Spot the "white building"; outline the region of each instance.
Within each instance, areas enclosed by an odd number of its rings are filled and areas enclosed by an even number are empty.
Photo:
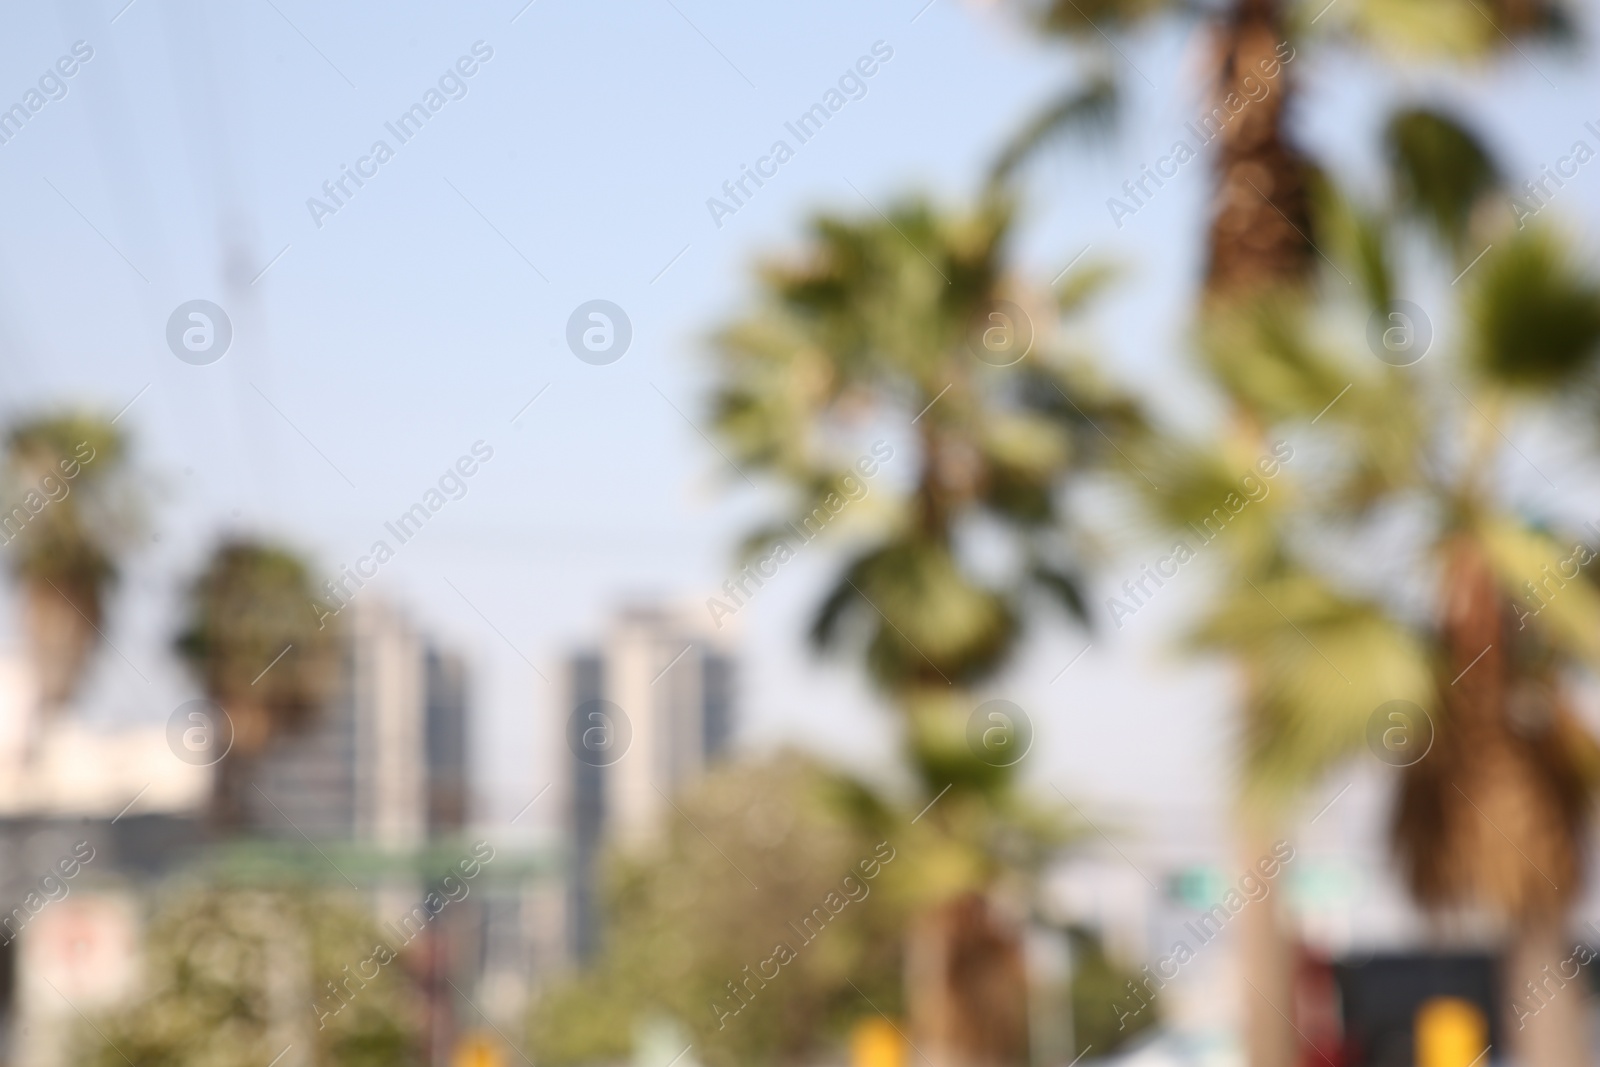
[[[733,662],[714,641],[701,612],[660,607],[633,607],[618,614],[598,649],[573,655],[568,664],[561,723],[567,749],[566,816],[569,845],[567,919],[571,953],[579,960],[590,958],[598,944],[601,858],[607,844],[648,839],[671,810],[668,799],[707,768],[729,745],[733,723]]]
[[[136,895],[114,875],[168,844],[194,843],[199,818],[211,790],[211,769],[179,761],[169,748],[163,724],[112,731],[90,729],[70,716],[41,719],[33,675],[25,657],[0,655],[0,976],[0,1035],[10,1062],[28,1067],[51,1067],[62,1062],[66,1043],[82,1012],[93,1013],[127,996],[136,984],[140,908]]]
[[[466,709],[465,668],[460,658],[431,644],[403,612],[376,597],[354,602],[341,617],[345,632],[337,689],[329,706],[310,731],[281,739],[262,760],[252,822],[261,833],[287,839],[358,841],[397,851],[416,848],[436,834],[461,828],[466,816]]]

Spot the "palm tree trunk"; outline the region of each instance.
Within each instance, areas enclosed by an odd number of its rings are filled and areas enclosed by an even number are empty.
[[[71,589],[59,589],[43,579],[27,582],[25,622],[32,660],[37,674],[41,709],[47,716],[57,711],[73,693],[82,674],[96,637],[94,625],[99,614],[97,598]]]
[[[1212,305],[1277,287],[1300,285],[1310,276],[1313,260],[1306,160],[1291,146],[1284,124],[1290,106],[1292,49],[1286,43],[1279,0],[1235,0],[1216,27],[1217,72],[1213,112],[1200,125],[1216,132],[1215,188],[1208,234],[1204,285],[1206,298]],[[1241,1002],[1246,1060],[1249,1067],[1295,1067],[1298,1045],[1292,1023],[1293,946],[1274,898],[1248,909],[1242,920]],[[1258,826],[1246,826],[1241,838],[1247,867],[1270,851],[1270,837]]]
[[[1292,1022],[1294,1010],[1293,983],[1294,949],[1286,918],[1278,904],[1281,898],[1275,893],[1245,908],[1240,916],[1241,1012],[1243,1023],[1243,1043],[1248,1067],[1294,1067],[1298,1060],[1299,1042]],[[1240,862],[1242,869],[1253,869],[1263,856],[1272,856],[1272,840],[1259,823],[1249,824],[1242,836]]]
[[[1022,1067],[1028,1060],[1027,987],[1020,931],[1002,917],[982,893],[968,892],[933,907],[912,924],[907,941],[906,959],[907,1005],[919,1059],[925,1056],[933,1067]]]
[[[236,751],[230,753],[214,766],[213,792],[208,819],[214,832],[225,836],[240,832],[251,824],[253,813],[252,797],[257,760],[251,754]]]
[[[1573,956],[1574,944],[1564,937],[1559,918],[1521,923],[1512,933],[1503,961],[1502,996],[1506,1014],[1504,1025],[1512,1061],[1530,1067],[1590,1067],[1590,1051],[1588,976]]]
[[[1446,655],[1440,690],[1438,734],[1426,758],[1407,768],[1396,812],[1394,839],[1412,895],[1432,911],[1471,906],[1505,920],[1502,984],[1503,1027],[1515,1061],[1529,1067],[1578,1067],[1589,1064],[1587,976],[1572,959],[1574,946],[1563,938],[1563,921],[1580,889],[1588,804],[1583,753],[1593,745],[1558,695],[1558,686],[1511,620],[1485,549],[1465,533],[1447,544],[1441,629]]]
[[[1283,31],[1279,0],[1237,0],[1217,28],[1218,73],[1213,112],[1201,123],[1217,140],[1215,187],[1208,238],[1205,287],[1208,298],[1230,298],[1281,285],[1295,285],[1308,278],[1313,262],[1306,160],[1290,144],[1284,125],[1291,99],[1291,69],[1284,64],[1294,56]]]
[[[224,709],[228,719],[229,736],[216,742],[227,745],[226,752],[214,766],[213,793],[210,818],[213,829],[222,834],[236,833],[250,826],[256,805],[255,799],[257,770],[271,733],[272,713],[259,702],[228,698],[219,693],[212,699]]]

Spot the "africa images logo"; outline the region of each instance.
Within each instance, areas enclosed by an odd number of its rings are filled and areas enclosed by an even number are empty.
[[[183,362],[197,366],[209,365],[221,359],[229,349],[233,335],[231,320],[219,305],[205,299],[194,299],[179,305],[170,315],[166,327],[166,339],[170,350]]]

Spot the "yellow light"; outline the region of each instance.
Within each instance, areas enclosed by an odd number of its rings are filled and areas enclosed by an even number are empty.
[[[1488,1045],[1488,1024],[1483,1012],[1474,1003],[1454,997],[1434,997],[1419,1006],[1414,1022],[1416,1067],[1469,1067],[1477,1061]]]
[[[451,1067],[506,1067],[505,1057],[499,1045],[486,1035],[479,1033],[470,1033],[463,1036],[458,1042],[451,1058]]]
[[[852,1030],[849,1043],[851,1067],[906,1067],[905,1041],[891,1023],[881,1017],[874,1016],[860,1020]]]

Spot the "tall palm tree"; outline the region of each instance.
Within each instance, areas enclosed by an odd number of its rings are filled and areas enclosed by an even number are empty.
[[[858,649],[868,676],[902,713],[909,756],[929,799],[951,788],[928,817],[954,836],[1004,789],[1009,770],[973,757],[965,740],[972,688],[994,675],[1015,648],[1033,604],[1046,597],[1083,616],[1078,576],[1086,545],[1060,492],[1073,478],[1102,461],[1107,439],[1138,420],[1133,408],[1093,381],[1052,337],[1059,305],[1023,290],[1007,270],[1005,253],[1012,211],[998,199],[961,214],[944,214],[922,200],[906,200],[881,217],[818,216],[800,253],[762,264],[756,307],[720,332],[715,424],[742,471],[771,474],[790,487],[794,519],[756,530],[746,551],[763,561],[786,560],[807,541],[820,516],[835,514],[848,558],[811,628],[817,646]],[[1026,1056],[1019,940],[984,896],[997,864],[945,887],[909,933],[909,1008],[920,1048],[943,1064],[1015,1064]],[[998,537],[1006,547],[1002,564],[982,568],[975,539]],[[879,435],[912,438],[913,447],[872,441]]]
[[[1199,637],[1243,661],[1254,694],[1246,721],[1245,791],[1265,807],[1278,806],[1367,742],[1367,723],[1381,704],[1404,699],[1425,709],[1437,734],[1426,756],[1405,769],[1392,838],[1413,895],[1435,914],[1469,918],[1505,949],[1507,1032],[1521,1063],[1573,1065],[1587,1061],[1583,991],[1569,992],[1523,1027],[1522,985],[1565,958],[1561,937],[1566,912],[1580,886],[1587,810],[1600,773],[1600,750],[1572,716],[1562,684],[1574,670],[1600,671],[1600,596],[1578,572],[1586,556],[1524,514],[1527,484],[1543,489],[1547,477],[1500,434],[1507,420],[1532,410],[1582,427],[1592,416],[1571,397],[1589,395],[1600,378],[1600,287],[1547,230],[1510,231],[1510,212],[1484,209],[1498,172],[1479,142],[1445,114],[1407,109],[1396,114],[1386,134],[1396,202],[1386,210],[1361,209],[1324,185],[1318,211],[1328,253],[1362,283],[1361,319],[1426,331],[1427,323],[1393,318],[1397,273],[1386,235],[1413,220],[1435,233],[1447,273],[1465,250],[1496,246],[1462,285],[1463,340],[1457,352],[1434,352],[1415,366],[1389,368],[1333,347],[1336,320],[1291,303],[1216,319],[1205,350],[1215,379],[1254,425],[1314,439],[1335,458],[1319,464],[1315,479],[1290,479],[1242,516],[1223,545],[1230,579]],[[1170,445],[1145,459],[1169,483],[1189,491],[1150,500],[1173,521],[1192,517],[1218,489],[1194,473],[1207,463]],[[1404,516],[1422,532],[1385,552],[1399,564],[1381,580],[1362,581],[1354,560],[1379,537],[1393,543],[1396,518]],[[1525,485],[1507,481],[1508,462]]]
[[[35,417],[15,425],[7,435],[3,478],[4,514],[0,516],[0,538],[10,551],[10,568],[24,595],[26,630],[38,683],[41,708],[47,715],[58,711],[70,698],[80,682],[104,621],[106,600],[118,577],[117,559],[136,517],[126,466],[127,443],[120,430],[108,421],[84,413]]]
[[[1203,287],[1206,308],[1221,316],[1238,303],[1287,294],[1302,295],[1316,267],[1311,225],[1310,168],[1287,129],[1296,72],[1285,62],[1292,59],[1281,0],[1233,0],[1212,11],[1164,0],[1021,0],[1040,32],[1088,47],[1092,56],[1081,88],[1074,87],[1024,126],[997,162],[994,179],[1007,184],[1016,168],[1046,143],[1090,122],[1103,126],[1121,97],[1118,63],[1128,62],[1111,38],[1159,16],[1198,19],[1212,37],[1213,71],[1206,111],[1217,117]],[[1286,1067],[1295,1060],[1296,1036],[1290,1018],[1291,947],[1274,906],[1252,909],[1242,919],[1246,987],[1242,990],[1247,1060],[1254,1067]],[[1240,819],[1241,864],[1253,864],[1274,839],[1276,818],[1246,805]],[[1255,670],[1245,663],[1244,717],[1248,721],[1264,713]],[[1242,434],[1252,429],[1241,411],[1232,416]]]
[[[313,585],[307,565],[289,549],[245,539],[228,539],[219,544],[187,592],[187,622],[173,645],[209,698],[224,708],[231,726],[231,748],[216,766],[212,817],[219,829],[234,830],[245,824],[251,807],[251,772],[272,738],[303,726],[327,701],[334,678],[334,630],[323,626],[313,606]]]
[[[1518,1061],[1572,1067],[1590,1061],[1586,994],[1581,988],[1556,999],[1533,1020],[1525,1019],[1527,982],[1542,980],[1541,968],[1559,968],[1572,949],[1563,942],[1565,921],[1581,887],[1589,812],[1600,777],[1600,748],[1571,712],[1568,679],[1577,671],[1600,672],[1600,598],[1580,572],[1590,554],[1528,519],[1493,474],[1501,457],[1539,488],[1555,486],[1500,433],[1506,421],[1530,415],[1567,423],[1581,436],[1592,415],[1582,400],[1600,379],[1600,281],[1575,258],[1547,224],[1512,231],[1497,166],[1477,138],[1442,113],[1403,108],[1390,122],[1386,136],[1398,217],[1409,217],[1435,235],[1448,273],[1482,254],[1459,309],[1467,330],[1446,395],[1437,379],[1428,384],[1455,405],[1464,424],[1450,429],[1438,418],[1417,437],[1418,471],[1440,520],[1427,550],[1440,580],[1429,639],[1438,735],[1428,757],[1406,768],[1393,823],[1393,842],[1413,895],[1430,913],[1485,921],[1501,946],[1505,1027]],[[1363,239],[1368,263],[1390,260],[1370,226]],[[1368,287],[1373,311],[1392,307],[1376,287]],[[1437,412],[1440,399],[1417,390],[1417,401]]]
[[[1469,332],[1462,361],[1474,379],[1469,458],[1449,500],[1452,520],[1434,546],[1445,580],[1434,626],[1440,672],[1460,681],[1439,685],[1437,751],[1406,770],[1393,827],[1395,846],[1415,898],[1434,913],[1487,915],[1506,950],[1503,960],[1506,1027],[1522,1062],[1572,1067],[1589,1062],[1588,997],[1574,989],[1526,1020],[1528,983],[1543,981],[1542,968],[1559,969],[1572,947],[1564,941],[1567,916],[1581,890],[1591,805],[1600,782],[1600,747],[1573,714],[1568,680],[1575,671],[1600,672],[1600,597],[1581,569],[1594,548],[1497,511],[1489,459],[1502,449],[1501,422],[1528,414],[1566,422],[1580,432],[1592,416],[1580,400],[1600,379],[1600,280],[1576,260],[1547,224],[1497,235],[1498,251],[1484,260],[1463,304]],[[1436,226],[1445,243],[1471,248],[1486,238],[1479,213],[1457,212],[1458,224]],[[1420,204],[1445,199],[1413,179]],[[1436,220],[1450,213],[1421,210]],[[1487,161],[1475,169],[1494,173]]]
[[[1037,149],[1066,133],[1106,122],[1121,96],[1117,72],[1129,61],[1113,39],[1163,16],[1197,22],[1209,36],[1212,71],[1206,108],[1217,120],[1203,282],[1202,328],[1226,336],[1233,327],[1210,320],[1255,314],[1253,304],[1311,297],[1320,257],[1317,211],[1318,169],[1295,144],[1289,126],[1296,107],[1298,69],[1290,66],[1296,47],[1320,38],[1410,59],[1475,59],[1516,49],[1515,39],[1567,37],[1571,24],[1561,0],[1444,0],[1423,4],[1383,0],[1336,6],[1316,0],[1293,5],[1283,0],[1229,0],[1211,7],[1164,0],[1017,0],[1041,33],[1070,41],[1088,56],[1079,82],[1026,123],[998,159],[994,178],[1003,185]],[[1285,1067],[1293,1060],[1298,1038],[1291,1027],[1291,949],[1280,921],[1271,909],[1252,909],[1243,921],[1247,984],[1244,990],[1246,1054],[1253,1067]],[[1243,714],[1247,727],[1269,713],[1269,699],[1255,689],[1262,665],[1249,662],[1249,647],[1234,648],[1246,679]],[[1251,814],[1248,801],[1241,819],[1243,860],[1248,863],[1271,837],[1272,815]],[[1237,432],[1253,430],[1251,411],[1233,411]],[[1431,127],[1404,131],[1426,148]],[[1371,253],[1373,233],[1362,242]]]
[[[1293,303],[1262,310],[1259,318],[1223,318],[1206,335],[1208,350],[1227,363],[1223,380],[1239,387],[1230,396],[1242,412],[1231,432],[1212,443],[1153,434],[1130,451],[1151,480],[1129,479],[1159,523],[1217,573],[1218,589],[1189,636],[1196,651],[1226,655],[1238,667],[1243,691],[1237,723],[1239,763],[1234,804],[1240,865],[1245,870],[1269,853],[1275,836],[1282,835],[1297,800],[1362,740],[1366,717],[1380,704],[1397,698],[1425,704],[1430,689],[1421,642],[1373,598],[1332,580],[1306,559],[1303,490],[1297,468],[1306,464],[1304,430],[1348,383],[1352,387],[1334,409],[1358,399],[1384,416],[1375,426],[1403,440],[1408,413],[1379,382],[1362,383],[1315,349],[1297,347],[1305,325]],[[1245,1050],[1252,1064],[1294,1064],[1302,1060],[1293,993],[1294,945],[1276,897],[1246,909],[1239,917],[1242,964],[1239,992]]]

